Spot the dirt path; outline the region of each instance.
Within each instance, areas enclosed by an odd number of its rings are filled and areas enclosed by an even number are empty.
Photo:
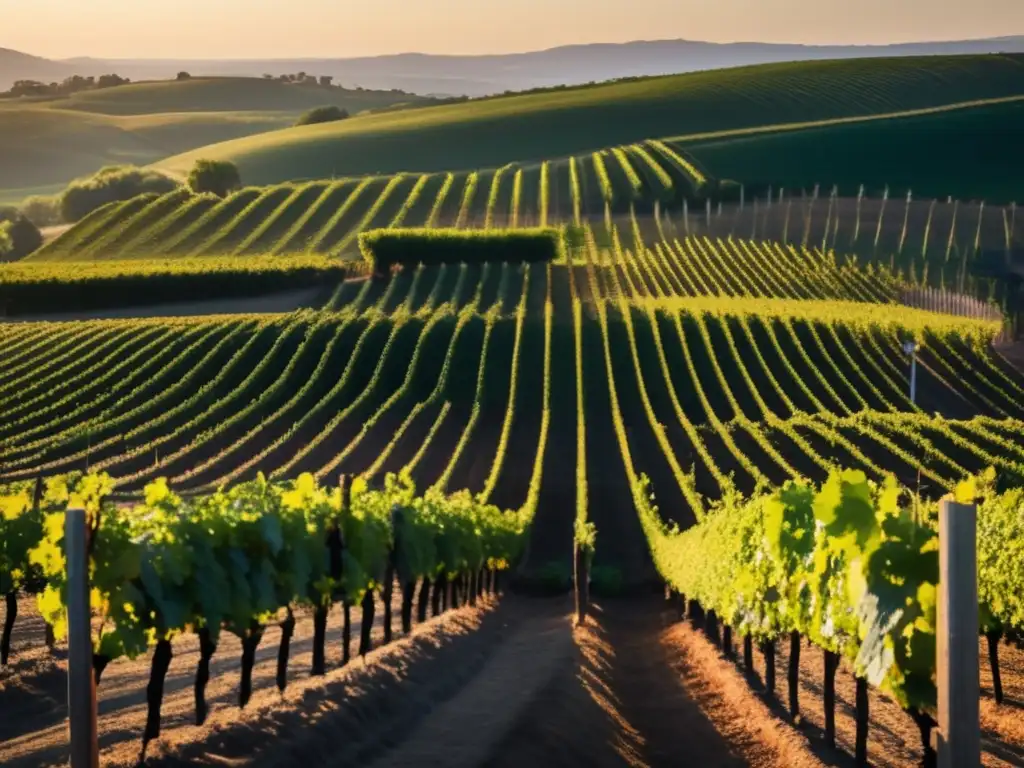
[[[1005,688],[1009,701],[1001,707],[996,706],[991,693],[991,680],[984,650],[980,649],[982,680],[982,766],[1024,766],[1024,728],[1021,724],[1021,708],[1016,696],[1020,695],[1019,669],[1022,653],[1007,646],[1002,652],[1002,670]],[[868,754],[871,765],[895,768],[918,763],[921,758],[920,733],[911,719],[892,699],[876,689],[869,689],[870,720]],[[812,739],[820,739],[824,728],[823,701],[823,654],[818,648],[804,644],[801,650],[800,677],[801,730]],[[855,740],[855,681],[851,670],[844,664],[836,676],[836,741],[844,755],[835,761],[841,765],[852,765]],[[789,667],[789,641],[778,643],[777,654],[778,698],[783,701],[787,695],[786,677]],[[755,665],[763,675],[763,657],[755,652]],[[789,717],[782,706],[775,706],[776,713]]]
[[[719,768],[785,765],[803,768],[822,765],[798,739],[778,735],[774,719],[745,686],[733,685],[731,698],[717,691],[719,668],[708,674],[707,662],[678,654],[677,627],[666,628],[661,602],[655,597],[610,602],[583,628],[573,628],[565,597],[521,602],[528,612],[514,617],[518,622],[478,672],[452,699],[438,706],[400,744],[371,764],[375,767],[420,766],[519,768],[526,766],[634,766],[644,768],[692,765]],[[753,728],[746,722],[752,712],[757,716]],[[716,659],[717,666],[728,669],[728,665]]]
[[[332,617],[329,635],[329,673],[321,678],[309,678],[308,619],[300,622],[289,685],[282,695],[274,685],[275,629],[268,630],[255,670],[255,694],[245,711],[235,706],[237,654],[226,637],[216,657],[208,695],[212,713],[204,726],[193,725],[191,679],[196,660],[186,637],[177,641],[165,698],[163,734],[150,748],[147,765],[373,766],[522,768],[526,766],[667,768],[671,766],[816,768],[853,765],[853,680],[845,668],[837,676],[837,750],[829,749],[822,740],[821,654],[804,646],[801,667],[801,719],[795,722],[784,708],[788,649],[779,642],[775,698],[762,689],[763,657],[757,652],[751,676],[656,596],[611,600],[596,606],[586,627],[573,628],[569,595],[540,599],[512,595],[446,613],[345,667],[337,667],[337,617]],[[0,763],[6,767],[56,765],[65,759],[66,729],[55,687],[65,683],[60,660],[34,674],[16,670],[0,688],[4,732],[0,733]],[[136,763],[145,715],[144,692],[149,660],[113,664],[101,685],[101,746],[104,765],[128,766]],[[983,765],[1001,768],[1024,765],[1024,738],[1020,724],[1024,651],[1004,645],[1002,655],[1007,704],[995,707],[984,663],[982,678]],[[916,765],[920,758],[916,728],[893,701],[871,691],[870,765],[896,766]]]
[[[627,765],[636,768],[691,766],[730,768],[741,766],[792,766],[796,768],[817,768],[822,764],[797,740],[780,738],[774,729],[776,724],[745,685],[730,684],[723,694],[720,674],[729,667],[712,653],[702,658],[679,652],[678,626],[668,626],[660,601],[652,597],[607,602],[597,607],[586,626],[574,629],[575,657],[571,668],[559,670],[527,709],[525,715],[484,764],[498,768],[527,766],[598,767]]]
[[[5,716],[0,719],[0,766],[36,766],[60,762],[66,758],[66,646],[60,644],[53,655],[43,645],[42,622],[29,599],[23,600],[15,627],[11,667],[0,672],[0,708]],[[150,670],[150,655],[135,660],[121,659],[108,666],[98,689],[100,744],[106,760],[137,752],[146,717],[145,690]],[[200,648],[196,635],[187,634],[174,639],[172,661],[166,678],[162,712],[164,735],[180,730],[194,731],[194,678]],[[233,719],[240,715],[237,705],[241,644],[236,635],[223,631],[211,663],[206,698],[211,714]],[[276,663],[281,633],[279,625],[268,625],[257,651],[253,676],[254,704],[261,695],[277,698]],[[298,612],[289,661],[289,693],[294,684],[308,684],[312,657],[312,619],[308,612]],[[341,660],[342,632],[342,609],[336,605],[328,616],[326,650],[328,670],[337,667]],[[356,606],[352,608],[351,668],[360,665],[357,655],[362,611]],[[383,610],[378,598],[372,635],[373,648],[380,645],[383,638]],[[395,638],[400,637],[401,592],[396,588],[393,603],[393,629]],[[440,618],[424,625],[435,626]]]
[[[776,696],[769,696],[764,687],[765,659],[759,651],[754,652],[754,673],[748,676],[742,671],[740,643],[734,647],[734,660],[727,660],[702,632],[685,622],[674,621],[665,635],[677,666],[701,666],[704,681],[713,681],[714,696],[748,701],[747,725],[756,724],[782,745],[813,753],[826,765],[854,767],[855,721],[855,680],[847,664],[840,667],[836,677],[836,749],[829,748],[824,741],[823,654],[819,649],[802,644],[800,666],[800,718],[796,722],[787,710],[789,655],[789,639],[776,643]],[[1024,686],[1019,674],[1024,666],[1024,652],[1005,644],[1000,652],[1006,703],[997,707],[991,694],[991,679],[987,663],[982,662],[982,765],[996,768],[1024,765],[1024,734],[1020,699]],[[868,739],[869,765],[893,768],[921,764],[920,733],[913,722],[892,699],[873,687],[869,691],[870,725]],[[688,688],[697,698],[700,682],[683,674]]]
[[[568,601],[558,599],[540,602],[541,610],[531,610],[495,652],[487,663],[456,697],[433,709],[430,715],[401,745],[370,765],[376,768],[408,766],[466,768],[492,764],[490,759],[495,747],[532,705],[552,677],[572,661],[574,645],[568,618]]]

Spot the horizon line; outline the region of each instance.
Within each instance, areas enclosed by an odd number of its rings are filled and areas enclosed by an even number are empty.
[[[681,43],[715,46],[741,46],[790,47],[816,49],[837,48],[871,49],[918,45],[943,45],[1024,40],[1024,32],[1014,34],[973,38],[901,40],[883,43],[822,43],[774,42],[751,40],[710,41],[681,38],[637,39],[617,42],[607,41],[595,41],[583,43],[570,43],[539,49],[524,50],[501,53],[433,53],[425,51],[403,51],[355,56],[343,56],[321,55],[317,56],[229,57],[157,57],[116,56],[112,57],[84,54],[59,57],[48,57],[8,48],[0,49],[24,54],[56,63],[73,62],[77,60],[92,60],[106,62],[217,62],[334,61],[346,61],[413,56],[440,58],[493,58],[539,54],[568,49],[606,46],[615,47],[644,44]]]

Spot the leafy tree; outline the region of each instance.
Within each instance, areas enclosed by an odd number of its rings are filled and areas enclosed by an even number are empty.
[[[5,261],[14,250],[13,239],[10,234],[11,222],[5,222],[0,223],[0,261]]]
[[[105,75],[102,75],[96,80],[96,88],[103,88],[114,87],[130,83],[131,82],[129,78],[123,78],[116,74],[109,74]]]
[[[173,190],[180,186],[178,182],[158,172],[133,166],[109,166],[102,169],[92,176],[80,178],[72,182],[61,195],[60,202],[61,216],[65,222],[71,223],[76,222],[96,209],[111,202],[127,200],[141,194],[150,193],[164,194]]]
[[[301,115],[296,124],[298,126],[308,125],[343,120],[349,118],[349,113],[345,109],[332,105],[314,108]]]
[[[38,227],[43,227],[57,225],[62,221],[59,195],[36,195],[24,199],[19,207],[22,214],[30,221]]]
[[[223,197],[241,186],[241,179],[239,171],[236,165],[227,161],[223,161],[200,159],[196,163],[189,175],[187,183],[192,190],[197,193],[209,192]]]
[[[49,86],[42,82],[33,80],[19,80],[14,82],[10,92],[12,96],[30,96],[47,95],[49,92]]]
[[[11,260],[16,260],[28,255],[43,245],[43,239],[39,229],[16,208],[12,206],[0,207],[0,233],[4,233],[0,240],[0,258]]]
[[[190,80],[192,77],[190,73],[186,71],[181,71],[176,75],[176,80],[181,81]]]

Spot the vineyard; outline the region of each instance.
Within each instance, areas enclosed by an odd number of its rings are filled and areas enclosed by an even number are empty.
[[[68,672],[76,599],[91,607],[92,677],[98,683],[100,752],[105,764],[540,765],[933,765],[939,684],[939,507],[951,499],[976,508],[983,765],[1024,765],[1024,609],[1020,562],[1024,528],[1024,372],[1020,349],[1020,224],[1012,197],[988,205],[837,178],[834,187],[805,184],[802,168],[739,185],[729,163],[774,144],[786,165],[788,127],[746,125],[750,105],[772,96],[779,115],[841,135],[878,129],[864,114],[922,110],[909,121],[974,110],[1018,110],[1019,57],[905,64],[826,62],[818,72],[792,65],[665,78],[623,83],[379,114],[301,130],[300,155],[344,139],[324,163],[384,145],[403,163],[406,135],[423,137],[419,158],[468,111],[485,133],[516,104],[533,104],[530,120],[573,123],[600,97],[611,117],[589,135],[598,147],[567,141],[490,158],[487,140],[403,166],[345,164],[350,177],[284,182],[263,152],[274,134],[223,145],[260,184],[220,197],[181,190],[106,204],[0,274],[0,591],[5,595],[0,657],[0,764],[21,767],[67,762]],[[812,113],[795,108],[781,85],[819,94],[825,71],[839,69],[853,85]],[[668,103],[638,134],[618,112],[655,113]],[[285,312],[258,303],[285,296]],[[566,623],[573,586],[577,624]]]
[[[540,226],[572,218],[574,211],[600,218],[605,210],[628,213],[633,202],[648,208],[655,201],[681,200],[697,194],[709,180],[683,156],[660,141],[616,148],[613,165],[604,163],[600,153],[583,157],[469,173],[406,174],[244,189],[224,199],[178,191],[161,196],[142,196],[99,209],[33,255],[29,261],[94,260],[308,254],[351,255],[358,252],[357,234],[377,228],[514,227]]]
[[[652,481],[665,522],[682,527],[727,519],[717,507],[788,482],[822,482],[840,465],[879,482],[891,476],[929,500],[954,490],[961,479],[991,466],[1004,486],[1024,484],[1024,377],[991,349],[999,321],[938,314],[898,305],[899,277],[881,268],[862,269],[819,250],[757,241],[672,236],[648,246],[638,228],[622,237],[612,223],[610,247],[601,247],[585,223],[577,247],[530,263],[393,263],[385,276],[344,278],[322,309],[290,314],[4,325],[2,474],[28,505],[35,477],[103,472],[105,497],[166,511],[140,515],[140,525],[173,525],[176,505],[196,503],[194,515],[222,518],[232,499],[271,493],[250,526],[273,514],[282,539],[263,557],[297,557],[288,535],[316,542],[338,500],[322,489],[343,473],[383,497],[354,497],[355,520],[379,519],[357,511],[363,503],[385,515],[372,552],[357,550],[358,573],[376,573],[388,562],[385,546],[402,524],[386,520],[387,499],[404,498],[409,506],[449,504],[511,527],[451,574],[517,561],[521,578],[547,579],[573,548],[573,528],[596,527],[595,590],[632,589],[654,578],[649,548],[668,581],[696,600],[700,592],[665,569],[656,538],[649,547],[643,531],[653,525],[641,474]],[[115,616],[113,634],[100,642],[100,656],[135,655],[153,641],[142,614]],[[217,624],[208,605],[173,608],[144,574],[143,587],[164,618],[156,637],[193,625],[189,610]],[[142,533],[113,505],[100,523],[117,547],[144,537],[180,541],[196,532]],[[287,598],[220,608],[245,645],[254,617],[285,609]],[[310,595],[318,572],[273,558],[278,594]],[[391,577],[368,576],[339,598],[357,606],[376,583],[389,607]],[[908,337],[920,343],[915,401],[909,398],[909,369],[900,344]],[[438,569],[430,561],[397,581],[408,614],[415,583]],[[288,500],[305,493],[322,500],[291,513]],[[446,238],[427,231],[420,248],[445,248]],[[393,230],[394,250],[417,230]],[[302,536],[301,518],[325,509]],[[352,530],[343,538],[352,544],[368,534]]]
[[[142,292],[120,292],[140,305],[183,290],[200,295],[255,295],[279,287],[311,285],[338,267],[315,257],[359,259],[359,234],[378,229],[519,229],[588,221],[601,248],[612,249],[621,234],[650,248],[688,236],[771,241],[782,246],[833,252],[841,263],[885,270],[909,289],[933,288],[1000,306],[993,317],[1009,308],[1004,274],[1016,261],[1020,237],[1017,207],[920,198],[885,187],[873,196],[862,186],[841,196],[839,187],[789,190],[768,186],[749,189],[707,175],[677,142],[653,140],[526,166],[509,165],[496,170],[361,178],[243,189],[223,199],[180,190],[160,196],[144,196],[102,207],[17,265],[0,266],[0,299],[8,313],[17,314],[37,301],[62,301],[56,284],[70,283],[72,304],[118,301],[115,295],[134,274],[154,279]],[[81,288],[86,284],[102,298],[89,299]],[[50,270],[41,269],[36,262],[53,262]],[[95,262],[84,271],[76,265],[83,261]],[[165,266],[135,263],[148,259]],[[710,290],[697,284],[696,293]]]

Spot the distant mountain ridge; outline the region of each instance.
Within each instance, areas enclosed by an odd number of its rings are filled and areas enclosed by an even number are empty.
[[[67,63],[51,60],[5,48],[0,48],[0,89],[7,90],[16,80],[29,79],[40,80],[48,82],[54,79],[60,79],[75,74],[74,67],[69,67]]]
[[[356,58],[264,59],[237,60],[141,59],[99,59],[88,57],[54,61],[0,48],[0,88],[7,88],[16,79],[55,80],[74,74],[91,75],[113,72],[134,79],[168,79],[183,69],[199,75],[259,76],[303,71],[318,75],[331,75],[345,85],[376,89],[399,89],[419,94],[482,96],[507,91],[633,77],[786,61],[943,54],[1024,53],[1024,35],[983,39],[854,46],[783,44],[747,42],[717,43],[682,40],[644,41],[571,45],[526,53],[466,56],[410,53]]]

